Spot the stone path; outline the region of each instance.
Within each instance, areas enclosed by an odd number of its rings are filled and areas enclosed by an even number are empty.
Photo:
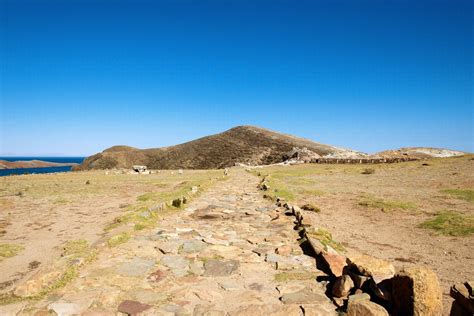
[[[257,188],[258,179],[242,170],[233,169],[229,180],[220,182],[197,198],[183,210],[159,222],[158,228],[137,233],[128,243],[101,252],[96,261],[82,268],[78,277],[64,288],[55,292],[43,301],[28,304],[17,304],[21,309],[18,315],[39,315],[53,309],[58,315],[115,315],[119,312],[134,315],[335,315],[334,306],[324,294],[325,288],[316,281],[316,276],[324,274],[315,268],[315,260],[303,253],[297,242],[298,234],[293,229],[292,217],[286,216],[269,201],[263,199]]]

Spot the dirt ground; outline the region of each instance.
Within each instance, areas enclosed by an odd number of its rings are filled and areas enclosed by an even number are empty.
[[[107,173],[104,171],[78,172],[0,177],[0,248],[0,293],[10,290],[15,284],[29,277],[37,268],[47,266],[60,256],[68,242],[84,241],[91,245],[113,232],[106,228],[123,229],[111,225],[117,217],[148,209],[188,189],[193,185],[203,185],[209,180],[223,172],[213,171],[186,171],[182,174],[176,171],[164,171],[154,174],[144,175]],[[133,229],[134,221],[124,222],[128,229]],[[16,249],[15,254],[6,254],[10,249]]]
[[[448,315],[451,302],[448,289],[455,283],[473,279],[474,253],[474,162],[473,155],[460,158],[435,159],[393,164],[367,165],[305,165],[264,168],[257,171],[262,175],[269,175],[271,190],[275,194],[294,201],[299,205],[310,203],[320,208],[320,213],[305,211],[305,216],[314,226],[325,228],[331,232],[334,240],[343,244],[348,253],[355,251],[392,261],[397,268],[416,264],[427,265],[437,273],[442,286],[444,302],[444,312]],[[423,222],[433,219],[440,212],[455,212],[464,230],[452,230],[450,235],[446,232],[419,227]]]

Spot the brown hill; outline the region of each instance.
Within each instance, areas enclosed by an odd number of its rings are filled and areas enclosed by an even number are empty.
[[[230,167],[238,163],[257,165],[279,163],[289,158],[293,154],[296,147],[301,149],[306,148],[305,155],[309,152],[322,156],[337,153],[355,152],[315,142],[309,140],[275,132],[261,128],[250,126],[238,126],[222,133],[201,138],[185,143],[174,146],[150,149],[141,149],[125,146],[115,146],[85,159],[83,163],[75,168],[77,170],[123,168],[128,168],[134,165],[145,165],[152,169],[205,169]]]

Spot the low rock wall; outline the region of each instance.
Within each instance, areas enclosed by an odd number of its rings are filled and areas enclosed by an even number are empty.
[[[419,160],[418,158],[406,157],[402,157],[398,158],[364,158],[354,159],[332,158],[314,158],[310,160],[310,163],[325,164],[369,164],[392,163],[397,163],[411,161],[415,161]]]

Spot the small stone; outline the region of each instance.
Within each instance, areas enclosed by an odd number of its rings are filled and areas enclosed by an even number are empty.
[[[118,311],[126,314],[131,316],[138,315],[138,314],[151,308],[153,306],[146,304],[144,304],[136,301],[128,300],[124,300],[118,307]]]
[[[367,300],[363,300],[361,301],[350,301],[348,305],[347,316],[389,316],[388,312],[381,306],[377,304]]]
[[[332,274],[337,277],[342,276],[344,267],[346,266],[346,257],[341,255],[326,253],[322,253],[321,256],[324,261]]]
[[[392,289],[393,311],[393,315],[442,315],[442,293],[438,279],[435,273],[428,268],[424,267],[414,266],[401,271],[392,279]]]
[[[341,277],[338,277],[334,284],[332,288],[332,295],[338,298],[346,297],[354,286],[354,284],[350,276],[346,275],[342,275]]]

